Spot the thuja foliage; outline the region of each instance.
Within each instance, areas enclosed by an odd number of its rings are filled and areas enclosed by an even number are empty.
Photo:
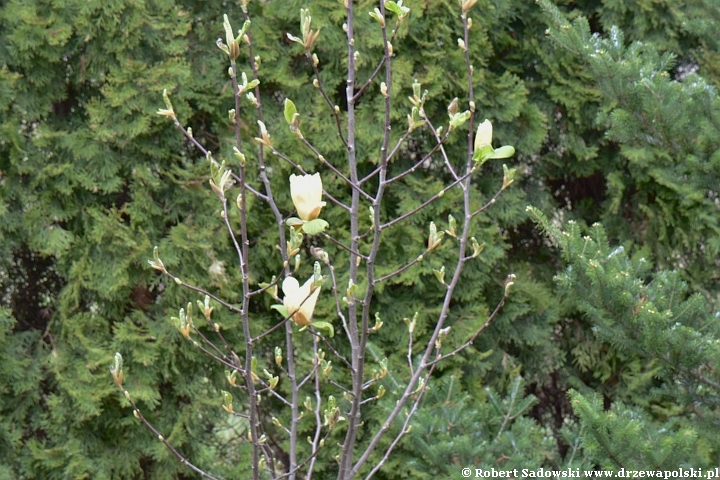
[[[428,120],[436,128],[449,122],[447,108],[458,96],[458,113],[469,110],[466,58],[457,38],[462,38],[474,69],[475,126],[462,125],[442,142],[449,160],[461,159],[480,120],[491,119],[495,146],[510,144],[518,151],[512,159],[487,161],[473,176],[473,198],[487,202],[503,182],[502,162],[517,170],[514,184],[472,222],[482,253],[465,269],[453,299],[444,349],[468,339],[502,298],[503,282],[510,271],[518,276],[500,313],[466,351],[437,364],[405,434],[375,477],[455,476],[460,467],[514,464],[532,467],[640,467],[717,465],[714,349],[717,290],[717,87],[720,83],[716,6],[713,0],[639,2],[631,0],[544,3],[480,0],[467,12],[473,23],[465,40],[460,3],[407,0],[409,13],[392,38],[396,17],[381,10],[394,52],[390,82],[381,69],[359,97],[355,110],[360,178],[380,165],[385,103],[381,81],[391,94],[391,141],[404,133],[417,79]],[[162,1],[153,2],[17,0],[0,6],[0,279],[3,309],[0,314],[0,452],[0,478],[173,478],[195,476],[137,419],[108,376],[115,351],[124,354],[123,385],[147,421],[188,461],[223,478],[244,478],[253,466],[247,419],[227,414],[222,390],[231,391],[225,371],[186,340],[171,321],[192,302],[194,325],[209,339],[217,322],[227,342],[244,356],[241,321],[212,300],[212,323],[203,322],[204,295],[188,292],[146,264],[156,244],[164,266],[175,276],[242,309],[242,273],[209,179],[219,185],[222,178],[195,141],[237,174],[235,126],[227,111],[235,107],[226,54],[215,46],[226,13],[236,33],[245,19],[239,3]],[[274,147],[308,172],[320,172],[326,192],[347,202],[352,192],[288,127],[283,100],[293,100],[304,137],[336,168],[348,157],[332,112],[347,121],[347,11],[340,2],[250,1],[252,56],[241,38],[237,66],[251,81],[256,67],[264,121]],[[365,352],[370,371],[383,372],[384,396],[364,405],[368,432],[378,431],[406,383],[408,324],[418,311],[415,343],[430,340],[445,290],[437,277],[451,278],[448,235],[429,256],[376,288],[369,326],[379,311],[382,327],[370,336]],[[425,252],[431,220],[439,233],[449,229],[448,213],[462,229],[461,195],[449,188],[440,199],[382,235],[386,246],[375,263],[381,276]],[[245,197],[251,250],[248,284],[255,288],[275,277],[282,301],[278,222],[252,191]],[[413,209],[453,180],[437,151],[389,190],[379,217],[389,220]],[[358,92],[386,53],[378,20],[370,14],[384,2],[353,2]],[[264,193],[258,171],[257,112],[245,94],[236,112],[251,189]],[[256,373],[265,384],[278,377],[277,394],[293,396],[276,362],[276,345],[284,363],[289,357],[283,327],[260,342]],[[438,143],[426,124],[413,131],[387,167],[395,176],[418,162]],[[264,149],[267,175],[283,218],[294,214],[288,176],[302,173]],[[312,275],[315,249],[323,248],[333,260],[349,265],[349,255],[322,235],[306,236],[300,247],[299,284]],[[315,321],[329,321],[336,332],[317,331],[343,355],[342,332],[326,282],[314,312]],[[523,212],[528,203],[549,215],[545,230],[566,230],[573,240],[550,247]],[[278,465],[290,465],[288,437],[269,415],[260,418]],[[251,308],[253,336],[283,320],[265,292]],[[323,196],[327,234],[348,239],[347,216]],[[318,72],[292,34],[304,42],[298,13],[309,7]],[[262,394],[261,406],[286,427],[293,414],[276,396]],[[321,449],[314,467],[317,478],[337,475],[338,463]],[[192,128],[191,139],[158,112],[166,88],[180,126]],[[407,412],[401,411],[377,450],[384,452],[403,427]],[[228,191],[230,223],[237,229],[236,185]],[[313,336],[305,337],[300,361],[312,366]],[[595,257],[578,257],[590,232],[606,232],[588,245]],[[335,360],[326,381],[348,381]],[[233,392],[235,413],[242,413],[243,395]],[[363,473],[381,462],[382,454],[372,454]],[[340,297],[349,277],[337,268]],[[359,215],[363,229],[370,227],[369,209]],[[346,419],[346,399],[335,397]],[[558,285],[552,278],[571,265]],[[312,84],[316,75],[328,99]],[[344,440],[342,421],[333,434]],[[363,184],[376,190],[376,178]]]

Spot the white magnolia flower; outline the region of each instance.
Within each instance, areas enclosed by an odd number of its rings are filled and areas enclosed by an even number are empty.
[[[493,135],[492,125],[490,121],[486,119],[483,123],[479,125],[477,131],[475,139],[474,146],[475,151],[479,151],[486,146],[491,146],[492,140],[492,133]]]
[[[290,186],[291,196],[299,217],[303,220],[308,221],[318,218],[322,207],[326,205],[326,202],[322,201],[322,194],[323,190],[322,183],[319,173],[312,175],[305,175],[299,176],[294,174],[290,176]]]
[[[292,316],[293,321],[300,326],[304,326],[310,323],[313,313],[320,291],[320,286],[311,292],[313,281],[313,277],[307,280],[303,286],[301,287],[296,279],[292,277],[287,277],[283,282],[282,289],[285,296],[282,303]]]

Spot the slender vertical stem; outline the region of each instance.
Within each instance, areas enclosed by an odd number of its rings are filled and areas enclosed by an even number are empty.
[[[250,298],[248,256],[248,250],[249,244],[247,236],[246,191],[245,167],[242,163],[239,167],[240,187],[241,191],[239,204],[240,210],[241,234],[240,258],[243,294],[242,320],[243,332],[246,344],[245,359],[245,371],[250,373],[253,353],[249,323],[249,302]],[[260,446],[258,442],[259,438],[257,399],[254,385],[252,379],[252,375],[246,375],[245,380],[249,402],[249,425],[253,443],[252,454],[252,480],[259,480],[259,454]],[[236,114],[234,123],[237,149],[241,152],[243,146],[240,131],[239,117],[240,111],[240,92],[238,84],[236,62],[231,59],[232,79]]]
[[[355,64],[353,0],[346,0],[347,24],[347,45],[348,65],[346,85],[347,115],[347,138],[348,160],[350,179],[355,185],[359,185],[358,179],[355,136],[355,100],[354,96],[355,80]],[[352,355],[352,386],[362,385],[363,377],[363,362],[364,356],[360,349],[360,345],[358,325],[358,313],[356,300],[350,299],[348,310],[348,320],[349,339]],[[353,459],[353,452],[357,430],[360,420],[358,398],[354,398],[352,410],[348,418],[348,428],[343,445],[338,474],[338,480],[349,480],[351,476],[351,471]],[[360,195],[357,189],[352,189],[352,195],[350,217],[350,242],[352,251],[359,252],[359,205]],[[358,284],[358,273],[357,256],[350,252],[349,278],[353,283]]]
[[[368,459],[381,440],[389,430],[390,426],[400,413],[412,395],[420,378],[427,368],[432,365],[430,358],[445,321],[449,314],[454,292],[459,282],[463,268],[467,260],[465,253],[469,237],[471,218],[470,186],[472,167],[474,116],[474,108],[472,108],[469,129],[466,168],[464,175],[460,179],[463,190],[464,222],[462,232],[459,237],[458,258],[451,280],[448,284],[442,307],[433,332],[416,369],[402,395],[380,429],[374,436],[362,454],[353,467],[347,479],[355,475]],[[472,67],[470,63],[469,54],[466,50],[465,54],[469,93],[469,101],[474,103],[474,96],[472,76]],[[462,18],[464,29],[465,44],[469,46],[469,36],[467,19],[464,14]]]
[[[297,468],[297,454],[299,411],[299,395],[297,387],[297,378],[295,366],[292,322],[285,322],[287,361],[287,374],[291,390],[291,418],[289,446],[289,464],[288,468],[290,480],[295,480]],[[261,180],[264,186],[267,197],[278,227],[280,250],[286,276],[290,275],[287,253],[285,249],[286,241],[283,216],[275,202],[265,163],[263,145],[258,145],[258,162]],[[258,80],[258,67],[253,52],[252,34],[248,32],[249,41],[247,47],[254,80]],[[257,108],[259,121],[264,121],[262,104],[259,84],[255,89],[255,96],[258,102]],[[249,20],[249,14],[243,9],[245,20]]]

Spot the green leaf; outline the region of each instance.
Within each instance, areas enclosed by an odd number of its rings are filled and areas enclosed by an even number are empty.
[[[450,119],[450,123],[449,121],[451,127],[456,128],[462,126],[470,117],[471,113],[469,110],[464,112],[458,113],[454,115]]]
[[[286,98],[284,104],[284,115],[285,119],[288,124],[292,124],[293,118],[297,111],[295,104],[288,98]]]
[[[291,217],[286,220],[286,225],[290,226],[295,227],[303,225],[303,220],[297,217]]]
[[[309,235],[315,235],[320,233],[324,231],[329,225],[325,220],[320,219],[316,219],[307,222],[302,225],[303,232]]]
[[[487,145],[482,148],[474,151],[473,156],[473,161],[479,161],[483,162],[488,159],[491,154],[495,151],[490,145]]]
[[[327,330],[330,337],[334,337],[334,329],[333,325],[328,322],[322,321],[314,321],[312,322],[311,323],[312,327],[317,330]]]
[[[387,1],[385,4],[385,8],[399,16],[403,16],[403,12],[399,6],[393,1]]]
[[[277,311],[285,318],[289,317],[290,313],[284,305],[280,304],[273,304],[275,305],[271,305],[271,308]]]
[[[493,153],[489,154],[486,158],[489,159],[502,159],[511,157],[515,154],[515,150],[513,146],[504,146],[497,149],[495,149]]]

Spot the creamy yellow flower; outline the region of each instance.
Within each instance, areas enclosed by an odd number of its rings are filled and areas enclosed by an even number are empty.
[[[322,207],[326,205],[326,202],[322,201],[322,190],[323,192],[322,181],[318,172],[313,175],[290,175],[290,186],[291,196],[299,217],[303,220],[308,221],[318,218]]]
[[[474,146],[475,151],[479,151],[486,146],[491,146],[493,130],[492,125],[490,121],[486,119],[483,123],[479,125],[477,131],[475,139]]]
[[[292,320],[299,326],[304,326],[310,323],[313,313],[320,291],[320,286],[311,292],[313,281],[313,276],[301,287],[296,279],[292,277],[287,277],[283,282],[282,289],[285,296],[282,303],[292,316]]]

